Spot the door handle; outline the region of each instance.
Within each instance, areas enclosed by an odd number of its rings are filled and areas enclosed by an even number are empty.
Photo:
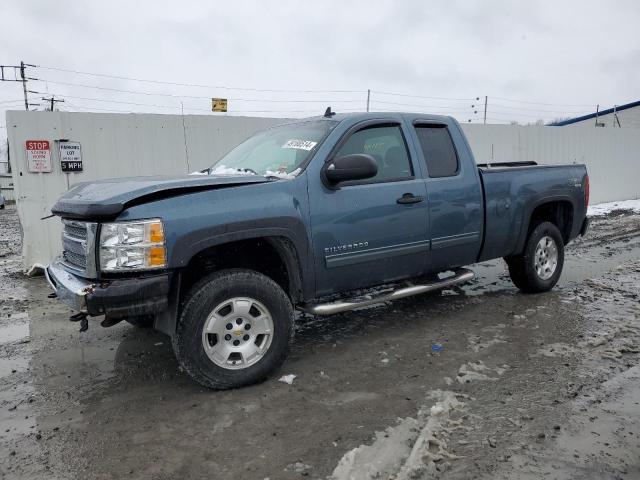
[[[413,204],[423,202],[426,198],[422,196],[415,196],[411,193],[404,193],[403,196],[397,199],[397,203],[400,204]]]

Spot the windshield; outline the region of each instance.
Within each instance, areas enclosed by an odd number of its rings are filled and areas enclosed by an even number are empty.
[[[278,126],[258,133],[236,147],[214,164],[209,170],[209,174],[216,175],[255,174],[268,177],[293,178],[300,172],[301,167],[316,150],[326,136],[338,122],[323,120],[316,120]]]

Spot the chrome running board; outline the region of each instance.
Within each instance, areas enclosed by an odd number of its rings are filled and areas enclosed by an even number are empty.
[[[470,270],[465,268],[459,268],[454,271],[454,275],[427,284],[415,285],[409,285],[405,287],[394,290],[389,293],[385,293],[373,298],[356,301],[340,301],[329,303],[315,304],[311,303],[299,305],[297,309],[308,314],[319,315],[329,315],[364,307],[379,303],[398,299],[437,290],[445,288],[468,281],[474,278],[475,274]]]

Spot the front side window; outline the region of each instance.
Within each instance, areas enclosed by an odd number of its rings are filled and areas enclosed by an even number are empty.
[[[303,164],[307,161],[338,122],[326,120],[314,120],[282,125],[257,133],[236,147],[220,159],[210,168],[208,173],[212,175],[224,175],[255,174],[268,177],[291,178],[298,174]]]
[[[402,132],[399,126],[381,126],[366,128],[353,133],[339,149],[335,157],[358,153],[371,155],[376,161],[378,168],[376,176],[366,180],[366,183],[411,178],[413,174],[410,160]]]
[[[416,131],[419,141],[427,166],[429,177],[436,178],[453,176],[457,175],[459,168],[458,158],[450,135],[445,125],[435,125],[423,126],[417,125]]]

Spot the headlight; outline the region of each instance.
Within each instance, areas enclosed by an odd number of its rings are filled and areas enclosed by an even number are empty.
[[[106,272],[154,269],[166,267],[166,254],[164,232],[161,220],[154,219],[134,222],[105,223],[101,225],[100,240],[100,254],[99,252],[101,270]]]

